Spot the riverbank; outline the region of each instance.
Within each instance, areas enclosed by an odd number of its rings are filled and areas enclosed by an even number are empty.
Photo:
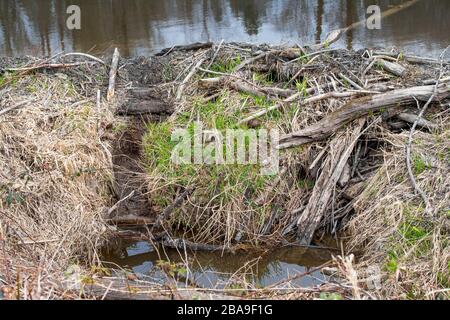
[[[100,251],[118,237],[143,240],[177,250],[232,252],[262,250],[279,246],[320,244],[320,237],[339,234],[345,241],[342,254],[324,267],[333,281],[313,288],[300,288],[291,285],[291,278],[269,288],[253,288],[244,282],[214,291],[212,298],[229,298],[224,294],[237,294],[244,298],[448,298],[448,280],[449,137],[448,106],[449,88],[447,63],[379,50],[332,50],[327,43],[308,48],[201,43],[185,47],[172,47],[155,56],[127,59],[100,59],[87,55],[74,54],[46,59],[0,59],[1,172],[0,239],[2,247],[0,277],[6,298],[133,298],[132,292],[138,298],[186,297],[182,292],[195,292],[205,299],[209,290],[198,288],[186,278],[189,262],[173,265],[169,261],[159,266],[167,276],[167,283],[153,283],[126,271],[119,277],[102,263]],[[270,148],[279,147],[279,172],[274,175],[263,174],[264,163],[238,165],[178,164],[171,162],[173,149],[172,132],[178,128],[189,128],[200,121],[209,131],[277,129],[280,143],[269,142]],[[214,146],[218,136],[210,135],[201,140]],[[425,104],[427,113],[417,117]],[[180,281],[190,284],[185,288],[180,287]]]

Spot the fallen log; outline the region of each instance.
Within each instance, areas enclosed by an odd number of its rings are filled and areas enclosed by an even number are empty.
[[[201,43],[197,42],[189,45],[185,45],[175,46],[170,48],[166,48],[155,54],[155,56],[164,56],[171,52],[178,51],[194,51],[202,49],[208,49],[213,47],[213,43],[211,42]]]
[[[341,131],[330,143],[330,148],[321,173],[314,187],[312,194],[306,207],[301,214],[297,222],[297,233],[299,241],[303,245],[309,245],[317,228],[328,209],[332,194],[348,163],[349,158],[360,135],[366,119],[361,118],[355,121],[352,126],[351,130]]]
[[[381,55],[396,58],[400,58],[410,63],[421,64],[435,64],[440,65],[441,63],[438,59],[409,55],[405,55],[401,53],[396,53],[380,51],[376,51],[372,54],[377,55]],[[449,65],[450,61],[444,61],[443,64],[445,65]]]
[[[151,218],[138,216],[134,215],[127,215],[125,216],[121,216],[115,217],[108,219],[106,219],[106,222],[113,225],[122,226],[144,226],[153,225],[155,221],[155,220]]]
[[[404,112],[397,115],[397,118],[408,123],[413,124],[417,121],[417,126],[424,128],[431,129],[436,129],[440,126],[432,122],[422,118],[419,118],[418,115],[413,114],[409,113],[404,113]]]
[[[322,140],[326,138],[343,126],[353,120],[381,110],[399,106],[413,104],[416,98],[421,101],[426,101],[431,97],[434,92],[434,86],[419,86],[410,88],[396,90],[381,94],[359,98],[350,101],[341,108],[331,113],[317,123],[297,132],[292,133],[281,137],[280,142],[279,149],[282,149],[299,146],[304,144]],[[450,84],[444,84],[438,88],[438,92],[433,100],[440,101],[450,97]]]
[[[390,62],[382,59],[381,59],[377,61],[378,65],[388,72],[389,72],[399,77],[403,77],[406,71],[406,68],[397,63]]]
[[[165,114],[169,114],[173,113],[174,109],[173,107],[162,101],[157,99],[153,99],[149,100],[143,100],[129,101],[121,105],[116,111],[116,115],[129,116],[135,116],[149,114],[154,114],[158,115]]]

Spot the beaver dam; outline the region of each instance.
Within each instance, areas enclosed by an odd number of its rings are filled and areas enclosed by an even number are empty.
[[[46,58],[5,58],[0,61],[0,284],[3,298],[16,299],[62,298],[121,298],[128,299],[171,298],[276,298],[367,299],[448,298],[449,276],[450,161],[449,64],[445,52],[436,60],[383,49],[353,51],[330,48],[330,41],[313,46],[284,47],[238,43],[204,43],[168,48],[154,56],[124,59],[116,49],[112,57],[99,58],[83,53],[60,54]],[[251,139],[265,134],[267,138],[256,146]],[[235,136],[225,142],[229,130],[244,134]],[[182,144],[185,148],[175,160],[174,151]],[[225,159],[243,156],[243,163]],[[180,131],[191,138],[183,141]]]

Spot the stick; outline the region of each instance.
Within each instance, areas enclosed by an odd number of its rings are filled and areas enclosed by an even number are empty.
[[[212,47],[214,43],[210,42],[206,42],[208,43],[194,43],[189,45],[179,46],[175,46],[170,48],[166,48],[160,51],[159,53],[155,54],[155,56],[164,56],[174,51],[192,51],[202,49],[208,49]]]
[[[117,225],[138,226],[145,226],[154,224],[154,219],[146,217],[144,217],[133,215],[128,215],[124,216],[116,217],[109,219],[107,219],[106,222],[112,224]]]
[[[395,63],[383,60],[384,59],[381,59],[377,60],[377,62],[383,69],[399,77],[403,77],[406,71],[406,68],[397,63]]]
[[[341,73],[339,73],[339,75],[342,79],[346,81],[354,87],[359,90],[363,90],[363,88],[355,82],[343,74]]]
[[[106,66],[108,65],[102,60],[92,55],[91,55],[84,53],[74,52],[72,53],[68,53],[61,56],[61,58],[67,57],[70,56],[76,56],[88,58],[92,60],[100,63]]]
[[[20,68],[9,68],[5,69],[6,71],[13,72],[21,72],[32,71],[41,69],[60,68],[64,68],[78,66],[88,63],[86,62],[78,62],[74,63],[51,63],[43,64],[35,66]]]
[[[214,53],[214,54],[210,62],[206,68],[206,69],[210,69],[210,68],[213,64],[224,42],[224,39],[222,39]]]
[[[182,95],[186,85],[189,81],[195,74],[205,60],[205,58],[201,58],[197,63],[191,70],[190,72],[183,81],[181,85],[179,87],[177,91],[176,99],[179,100],[181,100]]]
[[[431,58],[408,55],[404,55],[399,53],[384,52],[380,51],[377,51],[372,54],[377,55],[384,55],[389,57],[400,58],[400,56],[405,60],[411,63],[422,64],[442,64],[439,60]],[[450,61],[443,61],[442,63],[445,65],[449,65]]]
[[[238,124],[243,124],[260,117],[270,112],[278,109],[283,106],[284,103],[289,103],[295,101],[301,97],[302,93],[297,93],[275,105],[257,112],[250,116],[240,121]],[[311,97],[311,98],[306,99],[301,103],[306,104],[311,103],[331,98],[338,98],[349,97],[353,96],[357,94],[357,92],[330,92],[326,93]]]
[[[417,115],[403,112],[397,115],[397,118],[404,121],[412,124],[417,123],[417,126],[420,127],[430,129],[437,129],[439,126],[437,124],[433,123],[432,122],[425,119],[421,118]]]
[[[112,60],[109,77],[109,82],[107,94],[107,101],[110,102],[113,98],[115,94],[115,87],[118,67],[120,55],[119,50],[115,48]]]
[[[0,116],[5,114],[11,111],[22,107],[29,103],[34,102],[37,100],[35,99],[31,99],[29,100],[23,101],[13,106],[6,108],[2,110],[0,110]]]
[[[135,192],[134,189],[129,195],[125,197],[120,200],[112,207],[108,210],[108,216],[109,216],[116,210],[117,210],[121,203],[125,202],[125,201],[134,196]]]
[[[194,190],[192,189],[186,189],[183,193],[176,198],[173,203],[169,206],[160,214],[152,228],[151,227],[150,233],[153,234],[153,231],[160,227],[162,225],[163,221],[167,219],[170,214],[181,205],[184,201]]]
[[[433,93],[423,107],[412,127],[410,132],[406,149],[406,161],[408,173],[411,182],[415,190],[419,193],[423,200],[425,204],[425,211],[430,214],[432,214],[432,210],[431,205],[424,191],[418,186],[412,169],[411,160],[411,152],[414,132],[420,120],[426,112],[429,106],[434,99],[438,94],[439,83],[441,78],[442,78],[444,66],[443,61],[446,52],[450,47],[449,45],[442,53],[440,57],[440,69],[438,78],[435,85],[433,89]],[[418,101],[416,100],[418,105],[419,105]]]

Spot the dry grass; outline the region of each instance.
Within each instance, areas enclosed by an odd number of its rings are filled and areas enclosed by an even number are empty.
[[[72,265],[93,265],[99,261],[97,251],[107,238],[107,229],[102,219],[103,212],[110,204],[110,193],[108,186],[111,179],[111,161],[107,142],[102,140],[102,136],[113,119],[112,111],[102,102],[98,108],[95,101],[79,94],[75,86],[68,77],[60,74],[53,75],[38,74],[24,76],[2,91],[0,110],[27,100],[33,100],[17,110],[13,110],[0,116],[0,279],[7,287],[4,291],[13,298],[36,299],[61,297],[65,287],[66,271]]]
[[[433,208],[432,216],[426,213],[420,197],[415,194],[407,175],[405,160],[405,149],[408,133],[393,134],[383,131],[381,138],[389,144],[384,153],[384,164],[368,182],[364,192],[357,197],[355,204],[356,215],[352,220],[349,227],[350,235],[350,249],[365,248],[356,268],[362,271],[375,267],[381,271],[381,287],[374,291],[379,298],[395,298],[400,299],[425,298],[429,299],[448,298],[448,289],[450,285],[449,217],[450,199],[450,133],[447,118],[442,122],[446,129],[433,133],[416,132],[413,148],[413,167],[418,184],[427,195]]]

